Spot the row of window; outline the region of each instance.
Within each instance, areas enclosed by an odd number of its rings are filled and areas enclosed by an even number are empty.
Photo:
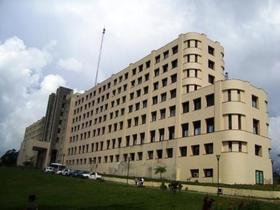
[[[242,119],[244,116],[240,114],[228,114],[224,116],[228,121],[227,125],[229,130],[233,129],[237,129],[242,130]],[[127,126],[128,128],[132,127],[132,120],[134,121],[133,126],[137,126],[141,124],[146,124],[147,119],[146,114],[142,114],[140,118],[138,116],[127,120]],[[214,118],[205,119],[205,123],[206,133],[211,133],[215,131],[215,125]],[[199,135],[202,133],[201,128],[202,128],[201,121],[202,120],[192,121],[193,135]],[[108,133],[114,132],[118,130],[122,130],[124,127],[123,121],[108,125]],[[182,137],[186,137],[189,136],[189,123],[185,123],[181,125]],[[254,134],[260,134],[260,124],[259,120],[253,119],[253,130],[252,130]],[[92,137],[106,134],[105,133],[105,125],[101,128],[94,129],[92,133]],[[175,128],[176,127],[172,126],[168,128],[168,133],[169,139],[175,138]],[[91,130],[80,134],[80,140],[91,138]],[[158,130],[159,134],[159,141],[163,141],[165,138],[165,128],[161,128]],[[169,109],[169,117],[175,116],[176,112],[176,106],[170,106]],[[159,110],[159,115],[160,113],[159,119],[166,119],[166,108]],[[155,143],[156,134],[156,130],[152,130],[150,133],[150,141]],[[157,111],[153,111],[151,114],[151,122],[157,121]],[[78,135],[70,136],[70,142],[78,141]],[[185,105],[183,111],[187,112],[189,107]],[[79,126],[74,126],[73,132],[74,132],[77,127],[79,130]],[[91,121],[89,121],[89,126],[91,125]],[[87,126],[88,121],[84,124]],[[84,123],[81,127],[83,128]]]
[[[104,142],[100,142],[100,144],[96,143],[92,143],[91,146],[91,150],[90,152],[89,144],[80,146],[78,147],[74,147],[68,148],[68,156],[72,155],[81,154],[97,151],[101,151],[105,149],[104,146]],[[161,149],[155,150],[151,150],[147,151],[146,155],[146,159],[148,160],[157,159],[169,158],[173,158],[173,148],[168,148],[165,150]],[[190,149],[189,154],[190,152],[190,156],[196,156],[200,155],[200,152],[205,155],[214,154],[213,143],[207,143],[203,145],[204,151],[200,151],[200,145],[193,145],[189,147]],[[186,146],[181,146],[183,147],[179,147],[179,157],[184,157],[188,156],[188,147]],[[132,161],[136,160],[135,155],[135,153],[132,153],[128,154],[123,154],[123,161],[127,161],[129,157],[130,161]],[[121,143],[120,139],[113,139],[111,147],[120,147]],[[143,152],[138,152],[137,155],[137,160],[142,160],[143,158]],[[110,149],[110,140],[107,140],[106,149]],[[117,162],[120,160],[116,158],[115,157],[115,161]],[[115,155],[118,156],[119,158],[119,155]],[[126,140],[129,141],[129,139]]]
[[[80,113],[78,112],[82,112],[84,106],[84,110],[86,110],[88,108],[93,107],[95,103],[94,104],[95,101],[94,100],[88,103],[83,106],[77,107],[79,108],[74,109],[74,115]],[[119,105],[121,102],[124,103],[126,102],[126,96],[121,97],[123,98],[119,98],[114,101],[111,101],[111,107],[113,107],[116,105],[114,104]],[[136,93],[132,92],[130,94],[130,100],[133,100],[135,95],[135,97],[140,97],[141,95],[141,89],[140,89],[135,92]],[[103,109],[103,105],[100,105],[102,106],[96,108],[96,114],[103,111],[106,111],[108,107],[108,104],[105,104]],[[108,93],[105,95],[101,96],[101,98],[97,98],[97,104],[104,101],[105,99],[109,99],[109,93]],[[170,78],[170,84],[172,84],[176,82],[177,80],[177,74],[173,74]],[[168,85],[168,78],[164,78],[161,82],[161,87],[164,87]],[[153,85],[154,90],[160,89],[159,88],[159,82],[154,82]],[[149,90],[149,87],[147,86],[143,88],[143,95],[147,94]],[[127,84],[124,84],[123,87],[123,91],[126,91],[127,89]],[[142,77],[138,78],[138,84],[141,84],[142,82]],[[117,93],[120,94],[122,89],[120,86],[117,90]],[[135,80],[134,79],[131,83],[133,88],[135,85]],[[113,90],[112,95],[115,96],[116,94],[116,90]],[[145,77],[150,75],[148,74]]]
[[[86,95],[86,96],[79,99],[75,102],[75,106],[77,106],[92,98],[96,96],[97,93],[100,94],[111,88],[111,82],[108,82],[108,83],[97,89],[99,90],[95,90]],[[124,75],[119,76],[119,77],[114,79],[113,82],[114,86],[115,86],[123,81],[128,79],[129,73],[125,71]],[[136,75],[138,68],[138,72],[142,72],[144,68],[144,64],[140,64],[137,68],[133,68],[131,71],[132,76]],[[171,48],[171,50],[173,55],[177,54],[178,50],[178,46],[177,45]],[[163,59],[167,59],[169,56],[169,50],[168,50],[163,53]],[[145,68],[148,69],[149,69],[151,65],[151,61],[149,60],[145,62]],[[171,62],[172,69],[177,67],[177,60],[175,60]],[[161,55],[157,55],[155,58],[155,63],[159,63],[161,59]],[[162,67],[165,69],[166,69],[166,67]]]
[[[160,101],[163,102],[167,100],[167,92],[160,94],[160,96],[155,96],[152,99],[152,104],[154,105],[158,103],[160,97]],[[215,105],[214,104],[214,94],[210,94],[205,97],[206,101],[206,105],[207,107]],[[117,118],[119,115],[122,116],[124,115],[125,110],[123,107],[120,111],[118,110],[115,111],[115,116],[113,112],[110,113],[110,119]],[[201,109],[201,98],[197,98],[193,100],[193,104],[194,110],[198,110]],[[140,110],[140,102],[138,102],[134,105],[135,107],[133,110],[133,105],[128,106],[128,113],[133,113],[131,112]],[[183,114],[184,113],[189,112],[189,101],[182,103]],[[102,116],[104,117],[100,116],[99,118],[95,118],[95,124],[100,123],[106,121],[106,115]],[[175,116],[176,112],[176,108],[177,107],[174,106],[170,107],[170,117]],[[176,89],[172,89],[174,90],[170,90],[170,99],[172,99],[176,97]],[[83,119],[87,118],[88,117],[93,116],[93,110],[91,110],[91,112],[84,113],[83,115]],[[82,118],[81,114],[78,118],[78,116],[73,118],[72,122],[74,123],[80,121]],[[147,106],[147,100],[143,100],[142,103],[142,108],[146,108]],[[72,127],[72,132],[79,130],[79,125]],[[160,115],[165,117],[165,115],[164,110],[161,110],[162,115]],[[156,114],[152,114],[152,120],[153,122],[155,118],[154,118]],[[103,111],[103,105],[101,106],[99,111]],[[96,110],[96,114],[98,113],[99,109],[98,107]],[[120,103],[118,99],[116,101],[118,106],[118,103]],[[125,98],[123,98],[123,103],[125,103]],[[107,110],[108,106],[104,106],[106,110]],[[91,126],[91,122],[90,120],[89,126]],[[85,124],[83,122],[82,127],[83,128],[84,128],[83,124]],[[114,103],[111,104],[114,106]]]

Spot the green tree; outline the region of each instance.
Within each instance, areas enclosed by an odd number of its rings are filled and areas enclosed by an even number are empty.
[[[17,161],[18,152],[14,149],[10,149],[12,150],[8,150],[0,159],[1,165],[6,166],[15,166]]]
[[[161,181],[162,179],[162,174],[166,172],[167,170],[166,171],[166,166],[157,166],[155,169],[155,174],[159,174],[160,176]]]

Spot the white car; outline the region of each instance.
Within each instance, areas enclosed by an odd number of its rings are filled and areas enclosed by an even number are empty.
[[[67,168],[63,169],[61,174],[64,176],[69,176],[71,172],[71,169],[65,169]]]
[[[98,179],[102,179],[102,176],[100,175],[96,172],[94,172],[90,173],[91,174],[87,177],[90,179],[97,180]]]
[[[83,171],[81,175],[81,178],[89,178],[90,174],[91,173],[87,171]]]
[[[46,173],[53,173],[54,172],[54,168],[49,166],[50,167],[45,168],[44,171]]]

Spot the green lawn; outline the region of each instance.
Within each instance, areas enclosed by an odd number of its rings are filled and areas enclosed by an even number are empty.
[[[24,209],[29,194],[36,194],[37,198],[37,202],[40,210],[44,209],[46,210],[53,209],[57,210],[62,209],[82,209],[87,210],[91,209],[120,210],[126,210],[130,209],[137,210],[156,210],[185,209],[189,210],[194,209],[201,209],[204,196],[203,194],[187,192],[173,193],[152,188],[137,188],[134,186],[130,186],[108,182],[99,182],[91,180],[86,180],[75,178],[43,174],[41,171],[29,169],[13,168],[6,168],[0,167],[0,209]],[[226,197],[221,197],[211,196],[215,201],[212,209],[236,209],[240,202],[243,202],[245,206],[243,209],[263,209],[272,210],[280,209],[279,203],[253,201],[234,199]]]

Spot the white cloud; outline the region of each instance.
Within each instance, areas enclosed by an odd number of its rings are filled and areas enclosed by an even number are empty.
[[[82,70],[82,66],[83,67],[81,62],[74,58],[68,58],[66,59],[60,59],[57,64],[58,66],[59,67],[67,71],[69,71],[80,72]]]
[[[47,48],[42,47],[42,49],[27,47],[23,41],[16,37],[12,37],[0,44],[0,127],[0,153],[11,148],[19,148],[20,142],[22,141],[25,127],[31,123],[37,120],[44,115],[47,103],[48,96],[51,92],[55,91],[58,86],[66,84],[62,76],[50,74],[44,77],[43,74],[43,69],[52,62],[53,57]]]

